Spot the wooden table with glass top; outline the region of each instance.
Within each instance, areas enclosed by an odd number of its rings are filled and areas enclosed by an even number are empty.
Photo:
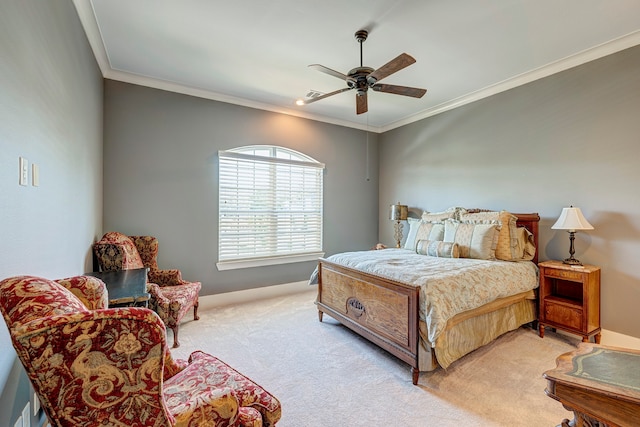
[[[557,358],[557,367],[544,373],[547,383],[546,394],[559,401],[569,410],[574,412],[575,417],[572,421],[564,420],[560,426],[621,427],[640,425],[640,351],[588,343],[580,343],[577,350],[562,355]]]

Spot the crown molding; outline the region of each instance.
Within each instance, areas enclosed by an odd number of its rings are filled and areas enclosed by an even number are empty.
[[[385,132],[471,103],[552,75],[603,57],[640,44],[640,31],[636,31],[626,35],[554,62],[548,64],[505,80],[443,103],[391,124],[381,127],[381,132]]]
[[[177,83],[116,70],[109,68],[105,74],[103,71],[103,78],[162,90],[216,101],[267,111],[318,121],[331,124],[379,133],[379,129],[374,127],[334,118],[306,113],[301,111],[277,106],[218,93]]]
[[[110,64],[108,53],[105,48],[92,4],[90,0],[73,0],[79,17],[99,67],[104,78],[168,91],[227,103],[338,125],[376,133],[382,133],[471,103],[520,86],[640,44],[640,30],[588,49],[567,57],[451,100],[389,124],[379,127],[307,113],[295,109],[291,109],[222,94],[206,90],[113,69]]]

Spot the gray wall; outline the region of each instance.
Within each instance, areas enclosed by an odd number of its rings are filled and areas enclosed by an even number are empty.
[[[202,295],[212,294],[306,280],[315,266],[315,262],[309,262],[223,271],[216,269],[218,238],[218,206],[217,151],[246,145],[265,144],[282,146],[296,150],[326,164],[324,180],[324,248],[327,254],[371,247],[377,240],[378,225],[377,134],[369,135],[369,163],[367,168],[367,134],[361,131],[299,118],[108,80],[105,84],[104,181],[104,231],[119,231],[133,235],[153,235],[159,238],[159,264],[161,268],[179,268],[185,279],[202,281]]]
[[[101,231],[102,198],[102,79],[71,0],[1,0],[0,8],[0,279],[23,274],[57,278],[80,274],[91,267],[90,247],[94,239]],[[0,321],[0,426],[12,426],[30,396],[28,380],[13,350],[5,323]],[[18,160],[21,156],[38,165],[40,170],[40,187],[18,185]]]
[[[567,233],[550,229],[564,207],[572,204],[580,208],[596,230],[576,233],[576,259],[602,267],[602,328],[640,338],[640,271],[637,267],[640,256],[640,200],[638,189],[640,172],[640,46],[604,58],[468,105],[386,133],[380,137],[380,194],[379,223],[381,240],[392,242],[392,229],[386,218],[388,205],[398,200],[408,205],[418,214],[423,210],[437,211],[453,206],[505,209],[514,212],[538,212],[542,218],[540,225],[540,259],[563,259],[568,256],[569,240]]]
[[[417,214],[421,209],[438,210],[454,205],[511,210],[515,212],[538,211],[541,215],[541,259],[561,259],[567,255],[567,233],[549,230],[564,205],[579,205],[596,230],[577,234],[577,258],[603,267],[603,327],[640,338],[640,281],[635,266],[640,250],[640,204],[637,196],[640,89],[640,48],[634,48],[484,100],[380,135],[370,135],[368,156],[365,132],[107,80],[103,105],[102,81],[71,1],[2,0],[0,8],[0,278],[26,273],[55,278],[74,275],[91,269],[90,244],[105,231],[118,230],[133,234],[153,234],[160,238],[160,265],[182,269],[186,278],[203,282],[203,295],[307,279],[314,262],[220,272],[215,267],[217,248],[217,151],[249,144],[276,144],[295,149],[327,164],[325,179],[325,249],[327,254],[369,247],[380,239],[392,245],[392,228],[387,216],[388,205],[397,201],[409,204]],[[28,384],[11,348],[4,322],[0,328],[0,425],[11,425],[29,397]],[[18,158],[22,156],[40,166],[41,186],[18,186]],[[102,138],[105,142],[103,185]]]

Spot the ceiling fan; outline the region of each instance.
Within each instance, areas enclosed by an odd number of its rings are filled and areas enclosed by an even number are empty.
[[[352,69],[347,75],[318,64],[313,64],[308,66],[319,71],[346,81],[347,87],[328,93],[306,99],[299,104],[304,105],[347,91],[354,89],[356,90],[356,113],[361,114],[368,111],[368,107],[367,92],[369,88],[375,91],[420,98],[426,93],[426,89],[377,83],[382,79],[416,62],[414,58],[404,52],[378,69],[374,69],[370,67],[363,66],[362,46],[368,35],[368,30],[361,29],[355,33],[355,37],[360,45],[360,66]]]

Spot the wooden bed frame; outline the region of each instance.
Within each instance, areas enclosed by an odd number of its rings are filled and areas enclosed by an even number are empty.
[[[325,259],[320,259],[318,267],[318,295],[316,303],[320,322],[324,312],[352,330],[411,366],[413,385],[417,384],[419,375],[419,288],[335,264]],[[514,215],[518,217],[517,226],[526,227],[533,235],[536,248],[538,247],[538,223],[541,217],[536,213]],[[538,250],[532,261],[537,264]]]

